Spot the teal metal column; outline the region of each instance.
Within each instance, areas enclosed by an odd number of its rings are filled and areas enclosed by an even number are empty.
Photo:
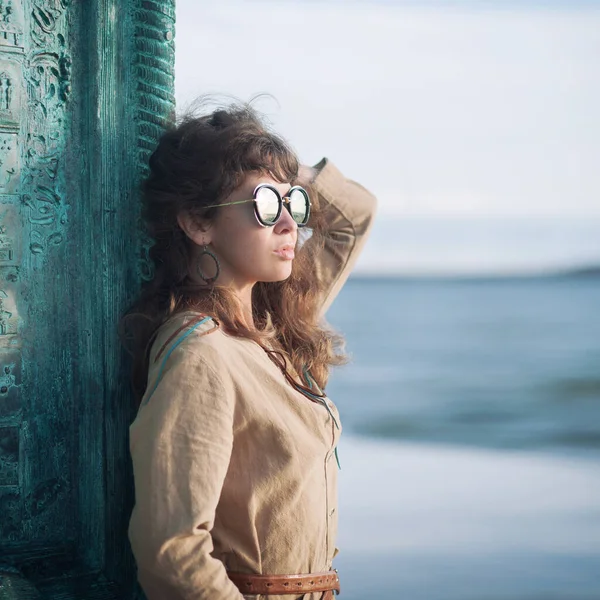
[[[0,0],[0,600],[11,598],[133,598],[135,592],[133,563],[125,533],[134,495],[127,446],[128,427],[133,415],[126,370],[116,330],[119,317],[136,295],[142,278],[150,277],[147,258],[148,244],[140,233],[138,186],[151,150],[174,113],[174,0]]]

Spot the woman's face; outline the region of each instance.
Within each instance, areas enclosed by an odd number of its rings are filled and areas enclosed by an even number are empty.
[[[204,229],[186,233],[199,245],[207,244],[219,260],[221,271],[216,284],[226,284],[232,283],[235,287],[242,288],[260,281],[265,282],[273,282],[285,280],[291,273],[298,228],[289,211],[284,208],[279,219],[275,225],[268,227],[261,226],[256,219],[253,201],[219,208],[216,218]],[[242,182],[223,203],[252,199],[255,187],[261,183],[268,183],[277,188],[281,195],[285,197],[292,184],[278,182],[270,176],[257,173],[248,173]],[[207,277],[213,276],[215,271],[214,262],[208,257],[203,257],[201,267]]]

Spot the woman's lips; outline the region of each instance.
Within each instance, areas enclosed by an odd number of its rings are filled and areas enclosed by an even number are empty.
[[[294,248],[291,246],[287,246],[274,251],[275,254],[286,260],[293,260],[295,256]]]

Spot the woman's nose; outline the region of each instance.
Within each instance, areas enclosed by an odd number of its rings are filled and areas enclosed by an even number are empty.
[[[294,220],[291,213],[291,207],[289,203],[284,200],[284,208],[283,208],[279,219],[276,224],[279,230],[294,230],[298,228],[298,224]]]

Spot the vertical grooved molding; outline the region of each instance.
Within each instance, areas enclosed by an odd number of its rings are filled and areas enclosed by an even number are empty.
[[[140,216],[139,184],[147,172],[147,162],[160,136],[174,116],[174,41],[175,11],[174,0],[130,0],[126,11],[123,0],[105,0],[106,4],[98,29],[102,34],[99,50],[99,62],[111,65],[99,71],[99,114],[108,117],[100,119],[103,163],[100,194],[102,198],[102,240],[103,256],[108,257],[104,274],[104,344],[106,349],[105,378],[107,385],[106,406],[104,419],[106,456],[105,478],[107,503],[105,530],[106,576],[112,581],[133,573],[132,559],[126,536],[133,496],[132,475],[127,441],[129,425],[133,417],[130,399],[129,377],[117,337],[116,326],[119,318],[137,295],[142,280],[151,276],[148,258],[149,240],[144,236]],[[123,56],[131,57],[127,68],[123,68]]]
[[[142,0],[141,5],[135,13],[135,52],[136,56],[138,148],[137,154],[139,171],[142,176],[147,175],[148,161],[158,138],[170,122],[174,121],[175,109],[174,86],[174,64],[175,56],[174,37],[175,15],[175,0],[161,2]],[[140,239],[139,262],[139,272],[142,280],[150,280],[153,275],[149,255],[151,240],[143,233]]]

